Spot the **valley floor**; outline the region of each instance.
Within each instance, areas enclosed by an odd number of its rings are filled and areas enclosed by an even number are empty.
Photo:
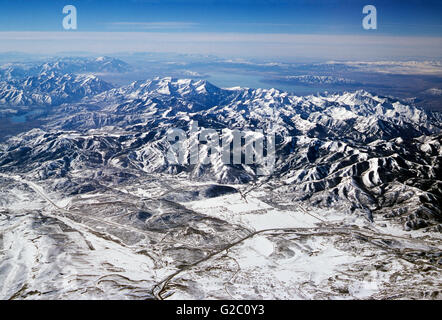
[[[401,227],[379,218],[372,223],[362,216],[343,214],[335,210],[307,208],[296,202],[287,202],[263,187],[235,186],[239,191],[210,198],[185,198],[176,196],[189,188],[205,188],[205,184],[161,176],[148,176],[137,184],[122,185],[117,188],[107,187],[101,192],[91,192],[65,198],[50,190],[49,181],[41,184],[21,176],[0,174],[0,299],[7,299],[405,299],[441,299],[441,234],[417,231],[405,232]]]

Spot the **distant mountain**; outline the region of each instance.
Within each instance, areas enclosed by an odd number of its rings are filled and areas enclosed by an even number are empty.
[[[41,65],[41,72],[78,73],[119,73],[131,71],[131,67],[125,62],[119,59],[108,57],[99,57],[97,58],[65,58],[59,59],[53,62],[47,63]]]
[[[52,106],[61,104],[67,102],[74,102],[79,101],[86,96],[95,95],[112,88],[112,86],[93,75],[80,75],[66,74],[60,75],[51,71],[51,73],[42,73],[37,76],[33,76],[18,80],[0,82],[0,104],[8,106]]]
[[[301,86],[306,87],[317,88],[323,86],[328,86],[344,88],[349,91],[352,88],[362,87],[363,84],[354,80],[342,77],[326,75],[312,75],[306,74],[304,75],[276,75],[270,76],[262,80],[263,82],[277,86],[282,86],[280,85],[289,86]]]
[[[58,58],[52,61],[41,64],[31,64],[21,63],[15,64],[11,63],[0,66],[0,80],[7,81],[20,79],[33,76],[38,76],[41,74],[52,74],[54,73],[59,75],[66,74],[99,73],[124,73],[132,70],[131,66],[125,62],[119,59],[109,57],[87,58],[80,57],[78,58]]]
[[[436,88],[431,88],[429,89],[424,91],[425,94],[426,92],[426,94],[439,97],[442,96],[442,89]]]
[[[353,80],[340,77],[330,76],[326,76],[306,75],[302,75],[298,76],[286,76],[285,78],[288,82],[295,83],[314,85],[319,84],[335,84],[344,85],[353,84],[353,85],[357,84],[357,82]]]

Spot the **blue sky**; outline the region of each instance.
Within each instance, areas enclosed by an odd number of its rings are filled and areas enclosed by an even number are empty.
[[[361,27],[362,7],[367,4],[373,4],[378,8],[379,33],[397,35],[431,35],[442,36],[442,1],[405,1],[313,0],[226,0],[222,1],[212,0],[118,0],[95,1],[87,0],[52,0],[48,1],[14,0],[0,0],[0,31],[61,31],[61,8],[67,4],[74,4],[78,10],[79,31],[144,31],[159,32],[163,31],[218,32],[287,33],[356,34],[365,32]]]
[[[405,0],[401,1],[341,0],[223,0],[108,0],[104,1],[90,0],[52,0],[48,1],[14,0],[0,0],[0,51],[15,50],[26,50],[26,44],[18,37],[12,40],[10,34],[3,36],[8,32],[22,35],[31,32],[44,32],[48,36],[59,32],[72,33],[77,32],[77,36],[67,34],[65,38],[76,38],[78,50],[87,50],[86,45],[80,43],[80,35],[85,35],[86,40],[94,38],[89,36],[105,33],[143,33],[142,37],[149,41],[154,33],[163,33],[166,38],[180,34],[191,42],[195,40],[200,46],[196,53],[213,53],[220,44],[219,39],[223,34],[238,35],[242,39],[244,33],[259,42],[258,35],[263,39],[269,39],[262,35],[271,34],[288,36],[281,43],[286,43],[292,36],[313,35],[312,40],[327,36],[341,45],[346,42],[350,51],[353,39],[357,42],[358,36],[376,42],[372,37],[380,37],[389,48],[396,43],[390,39],[409,39],[411,47],[405,50],[401,47],[391,48],[384,55],[396,56],[401,52],[407,56],[419,55],[419,48],[412,49],[413,40],[427,38],[430,46],[442,44],[442,1],[430,1]],[[78,11],[78,31],[62,31],[62,7],[68,4],[74,4]],[[363,18],[362,9],[365,4],[375,5],[378,12],[378,30],[363,30],[361,23]],[[148,46],[141,47],[137,44],[127,42],[125,46],[128,50],[150,50]],[[427,56],[440,57],[440,45],[423,54]],[[213,34],[213,41],[205,40],[205,51],[199,34]],[[121,48],[122,43],[112,49],[109,43],[101,47],[105,51],[114,51]],[[174,47],[165,42],[165,50],[180,51],[179,45]],[[235,41],[227,40],[222,45],[236,46]],[[289,48],[280,45],[278,54]],[[247,50],[243,54],[252,54],[255,48]],[[46,46],[45,40],[41,38],[40,47]],[[36,41],[27,41],[33,45]],[[354,50],[363,50],[361,46]],[[39,49],[38,45],[30,48]],[[305,57],[310,54],[306,50]]]

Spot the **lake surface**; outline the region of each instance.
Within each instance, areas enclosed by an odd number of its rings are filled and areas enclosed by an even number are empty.
[[[30,117],[34,118],[37,116],[41,115],[46,111],[42,109],[34,109],[30,111],[23,114],[18,115],[7,118],[13,123],[17,123],[15,124],[21,123],[25,123]]]

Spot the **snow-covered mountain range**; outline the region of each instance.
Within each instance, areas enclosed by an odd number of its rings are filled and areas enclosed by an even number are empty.
[[[275,89],[220,88],[204,80],[157,78],[116,88],[95,76],[52,73],[54,67],[63,70],[67,68],[56,64],[36,76],[0,83],[0,103],[9,105],[36,105],[36,103],[56,106],[44,120],[42,127],[11,137],[0,146],[0,178],[3,178],[0,202],[6,216],[26,209],[16,204],[20,198],[35,204],[35,198],[41,197],[52,208],[50,216],[85,235],[86,244],[102,247],[107,241],[119,244],[134,255],[132,267],[138,263],[137,255],[148,242],[151,249],[142,250],[154,262],[146,269],[186,272],[191,266],[210,264],[210,259],[236,242],[254,238],[258,243],[249,243],[244,250],[251,246],[266,256],[270,268],[280,268],[273,264],[300,254],[291,244],[288,235],[270,236],[259,235],[267,229],[287,233],[289,226],[322,228],[321,238],[327,228],[339,227],[332,237],[343,237],[334,245],[345,243],[345,233],[356,234],[372,244],[383,240],[389,251],[413,256],[417,251],[423,252],[428,265],[438,269],[441,262],[436,256],[442,230],[442,116],[396,99],[384,97],[361,90],[341,94],[299,96]],[[197,120],[200,128],[249,131],[261,129],[267,134],[276,134],[276,163],[272,175],[261,176],[257,174],[259,164],[225,164],[216,160],[210,164],[172,165],[166,156],[169,145],[167,130],[178,128],[191,135],[191,124]],[[158,273],[151,274],[146,286],[151,287],[150,298],[163,298],[175,291],[180,298],[222,297],[221,291],[205,288],[201,284],[216,276],[186,275],[191,281],[198,279],[200,284],[168,285],[171,279],[157,281]],[[415,232],[417,238],[427,234],[429,242],[416,250],[417,245],[388,238]],[[332,284],[328,297],[351,295],[354,297],[361,292],[339,291]],[[253,298],[247,294],[246,281],[231,290],[238,296]],[[319,284],[309,285],[304,297],[314,297]],[[300,252],[319,246],[323,252],[323,242],[301,245]],[[60,279],[54,284],[62,297],[70,296],[59,288]],[[261,296],[268,297],[266,289],[256,289]],[[293,280],[283,282],[282,287],[300,282]],[[13,194],[4,183],[22,193]],[[137,297],[141,291],[126,289]],[[39,215],[44,215],[44,209],[36,206]],[[95,269],[96,257],[88,262]],[[410,274],[411,284],[419,280]],[[114,287],[108,295],[119,294]],[[259,279],[266,279],[264,274],[256,273]],[[384,297],[379,289],[372,293]],[[126,275],[129,284],[134,274]],[[268,254],[258,250],[269,247]],[[390,228],[382,234],[379,228]],[[121,283],[113,274],[112,281]]]
[[[129,167],[142,173],[179,173],[193,180],[223,183],[258,183],[255,165],[203,165],[175,166],[168,163],[166,153],[169,143],[166,135],[167,129],[178,128],[190,131],[191,121],[198,121],[200,127],[249,131],[259,129],[276,134],[277,144],[276,171],[268,179],[275,190],[294,199],[325,207],[337,205],[346,211],[363,210],[371,220],[374,213],[395,216],[409,229],[439,224],[441,217],[441,124],[439,116],[391,99],[360,91],[334,95],[298,97],[276,90],[238,88],[222,89],[202,80],[159,78],[112,89],[93,76],[65,76],[58,78],[29,78],[21,82],[21,87],[45,92],[52,98],[64,99],[69,96],[66,91],[83,100],[79,103],[61,105],[44,127],[13,138],[5,146],[4,152],[0,157],[0,169],[32,173],[35,178],[64,177],[72,170],[107,167],[123,171]],[[406,201],[398,196],[403,193],[410,194]],[[78,89],[67,89],[70,85],[78,85]],[[28,102],[22,96],[21,103]]]
[[[5,81],[21,79],[33,76],[37,76],[43,73],[48,74],[54,73],[58,74],[75,73],[79,74],[84,73],[123,73],[131,70],[131,66],[119,59],[109,57],[85,58],[66,57],[64,58],[56,58],[52,59],[48,62],[39,63],[11,63],[0,66],[0,81]]]

